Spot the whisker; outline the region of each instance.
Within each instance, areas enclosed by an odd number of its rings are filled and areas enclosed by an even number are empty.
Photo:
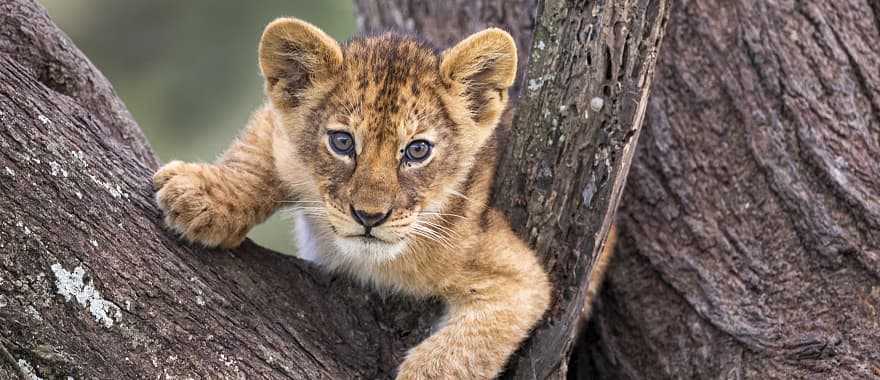
[[[412,239],[418,242],[420,239],[424,239],[430,242],[434,242],[436,241],[432,238],[426,235],[415,229],[410,230],[410,232],[413,236],[417,238],[418,239]]]
[[[296,187],[301,186],[302,186],[306,185],[310,183],[310,181],[304,181],[300,182],[292,183],[287,183],[287,185]]]
[[[427,227],[422,225],[417,222],[418,223],[413,223],[412,228],[414,230],[419,231],[434,238],[439,239],[441,238],[441,236],[433,230]]]
[[[453,234],[457,237],[460,237],[459,233],[447,227],[431,222],[423,220],[419,222],[421,222],[430,227],[433,227],[441,230],[437,232],[444,231]]]
[[[459,197],[469,202],[479,206],[485,206],[485,204],[484,203],[475,201],[458,191],[454,189],[449,189],[446,191],[452,195]]]
[[[459,218],[464,219],[469,219],[466,217],[461,215],[448,213],[428,212],[420,212],[419,215],[443,216],[450,216]]]
[[[419,228],[414,228],[410,230],[413,234],[426,240],[430,242],[436,243],[440,245],[449,249],[455,249],[449,243],[441,240],[437,237],[426,230]]]
[[[454,249],[456,245],[450,240],[450,237],[437,231],[433,229],[428,226],[420,224],[422,221],[418,221],[413,224],[413,229],[419,231],[423,233],[431,236],[435,242],[440,243],[446,247],[450,249]]]
[[[389,224],[383,225],[383,227],[387,227],[394,228],[407,226],[412,224],[412,222],[403,222],[405,223],[393,224]]]
[[[310,213],[314,214],[316,213],[324,215],[326,215],[326,213],[324,210],[314,209],[309,210],[305,209],[301,209],[299,210],[294,210],[296,211],[300,211],[306,213]]]
[[[308,207],[298,206],[296,207],[292,207],[283,211],[293,216],[299,214],[303,214],[313,216],[328,216],[326,208],[322,207]]]

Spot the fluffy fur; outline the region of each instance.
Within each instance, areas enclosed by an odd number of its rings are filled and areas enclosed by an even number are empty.
[[[215,164],[169,163],[154,176],[158,204],[165,212],[167,224],[186,239],[209,246],[235,247],[251,228],[282,207],[295,211],[301,250],[334,270],[344,271],[367,284],[420,297],[440,297],[449,305],[442,328],[410,351],[398,371],[399,379],[482,379],[495,377],[547,308],[551,289],[547,276],[532,250],[513,233],[502,214],[487,206],[495,165],[495,129],[507,101],[507,91],[515,79],[516,51],[514,40],[505,32],[494,28],[475,34],[441,54],[413,39],[388,34],[356,40],[342,46],[313,25],[288,17],[268,24],[259,46],[260,68],[266,80],[267,104],[256,112],[242,135]],[[343,156],[331,149],[328,134],[339,130],[354,136],[355,152]],[[433,143],[432,154],[424,161],[414,162],[404,159],[405,146],[416,139]],[[370,229],[371,237],[364,237],[366,229],[353,218],[351,209],[388,214],[387,221]]]

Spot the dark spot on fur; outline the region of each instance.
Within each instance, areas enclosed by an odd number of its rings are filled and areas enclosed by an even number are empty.
[[[490,221],[490,216],[488,210],[485,210],[480,216],[479,222],[479,226],[482,232],[483,231],[487,231],[490,227],[491,219]]]

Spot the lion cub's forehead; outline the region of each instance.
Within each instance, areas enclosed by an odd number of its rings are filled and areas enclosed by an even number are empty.
[[[414,128],[417,121],[437,117],[441,108],[438,92],[442,86],[439,73],[439,54],[432,48],[413,39],[389,34],[352,41],[345,49],[343,82],[346,89],[339,100],[347,104],[352,116],[364,119],[384,119],[379,123],[370,123],[372,127],[381,125],[389,129],[397,129],[403,127]]]
[[[346,71],[356,76],[358,80],[373,84],[382,83],[393,85],[400,85],[411,80],[434,81],[439,80],[439,53],[426,44],[411,38],[390,34],[384,34],[379,36],[353,40],[345,48],[344,59]]]

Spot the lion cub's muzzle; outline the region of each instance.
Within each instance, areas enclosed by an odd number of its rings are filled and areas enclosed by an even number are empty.
[[[392,213],[392,209],[382,212],[371,212],[355,208],[353,205],[350,205],[350,211],[353,218],[357,223],[364,227],[364,236],[368,237],[372,237],[371,232],[372,228],[379,226],[387,221]]]

